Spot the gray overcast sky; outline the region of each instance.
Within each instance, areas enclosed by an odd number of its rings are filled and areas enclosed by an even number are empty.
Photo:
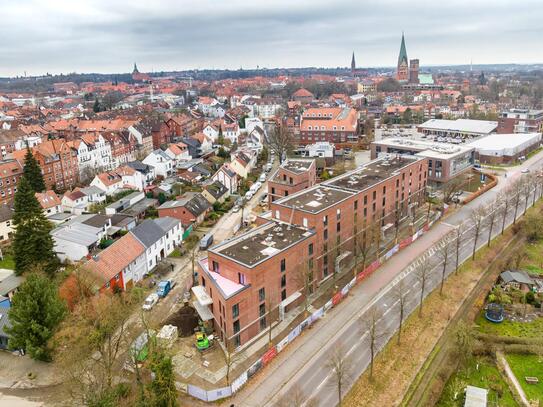
[[[194,68],[231,68],[323,66],[349,66],[352,50],[356,53],[357,66],[395,66],[399,49],[401,32],[405,30],[408,58],[420,58],[421,66],[429,65],[477,63],[522,63],[543,62],[543,0],[535,0],[218,0],[0,0],[0,76],[12,75],[68,72],[129,72],[135,60],[141,71],[180,70]]]

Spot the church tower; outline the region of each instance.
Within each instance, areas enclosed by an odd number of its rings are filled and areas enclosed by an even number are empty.
[[[355,58],[354,50],[352,54],[351,67],[351,71],[353,74],[356,69],[356,65]]]
[[[397,68],[396,79],[401,82],[409,80],[409,64],[405,44],[404,33],[402,32],[401,46],[399,54]]]

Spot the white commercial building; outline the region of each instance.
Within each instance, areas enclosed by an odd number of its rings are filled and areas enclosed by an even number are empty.
[[[417,126],[418,131],[427,135],[440,137],[463,138],[475,138],[489,135],[496,132],[498,125],[498,121],[491,121],[464,119],[448,120],[442,119],[431,119]]]
[[[476,156],[482,163],[506,163],[515,161],[521,159],[526,156],[529,152],[534,150],[541,146],[542,133],[526,133],[524,134],[494,134],[471,142],[468,144],[475,148]]]

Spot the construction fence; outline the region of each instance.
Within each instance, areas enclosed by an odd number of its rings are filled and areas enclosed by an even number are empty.
[[[295,327],[279,342],[268,350],[255,362],[250,367],[234,380],[230,386],[211,390],[206,390],[193,385],[185,385],[179,383],[179,387],[186,391],[190,396],[209,402],[228,397],[235,393],[253,376],[267,365],[305,330],[324,316],[327,311],[336,306],[344,299],[352,288],[361,282],[379,268],[380,265],[401,250],[407,247],[430,229],[430,227],[448,210],[446,205],[443,212],[412,235],[397,244],[379,259],[371,263],[346,285],[333,296],[330,300]]]

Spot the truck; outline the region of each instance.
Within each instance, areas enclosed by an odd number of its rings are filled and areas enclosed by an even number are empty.
[[[209,248],[213,242],[213,235],[211,234],[205,234],[201,239],[199,245],[199,249],[201,250],[205,250]]]
[[[159,283],[157,287],[156,294],[161,298],[162,298],[166,297],[171,290],[172,290],[175,285],[174,281],[170,279],[166,280],[164,280]]]

